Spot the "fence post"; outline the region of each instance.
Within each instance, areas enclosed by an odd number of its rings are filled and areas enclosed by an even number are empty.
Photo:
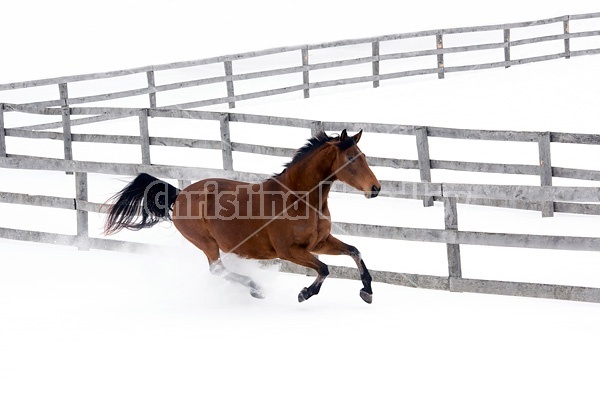
[[[84,210],[80,210],[78,206],[78,201],[88,201],[88,184],[87,173],[81,172],[75,172],[76,197],[75,206],[77,217],[77,246],[79,250],[89,250],[89,219],[88,212]]]
[[[235,108],[235,101],[233,100],[235,95],[234,92],[234,86],[232,77],[233,75],[233,68],[231,59],[224,62],[224,66],[226,78],[227,96],[229,99],[229,108]]]
[[[510,29],[504,29],[504,50],[505,62],[507,62],[507,63],[511,60],[510,53]],[[505,68],[509,68],[511,66],[506,64]]]
[[[431,165],[429,152],[428,137],[427,127],[421,127],[416,129],[416,141],[418,157],[418,162],[421,182],[431,182]],[[433,205],[433,197],[423,197],[423,204],[426,208]]]
[[[147,76],[148,88],[151,89],[155,89],[156,86],[155,81],[155,75],[153,70],[147,71]],[[149,100],[150,108],[152,109],[157,109],[156,92],[150,92],[149,95]]]
[[[375,79],[373,81],[373,88],[375,88],[379,87],[380,81],[379,83],[380,65],[379,57],[380,53],[380,43],[381,42],[377,41],[376,42],[372,42],[372,56],[375,57],[375,61],[373,61],[372,65],[372,69],[373,75]]]
[[[552,186],[552,175],[551,152],[551,136],[550,132],[540,133],[538,140],[540,167],[540,174],[541,186]],[[542,217],[553,217],[554,213],[554,204],[552,201],[542,202]]]
[[[444,214],[445,230],[448,232],[458,232],[458,226],[457,199],[454,197],[443,197],[444,205]],[[460,252],[460,245],[457,243],[447,243],[447,251],[449,275],[450,278],[462,278]]]
[[[302,63],[303,71],[303,85],[305,86],[304,91],[304,98],[309,98],[310,96],[309,81],[309,61],[308,46],[301,48]]]
[[[229,113],[220,113],[220,122],[221,144],[223,163],[223,169],[229,171],[233,171],[233,164],[232,145],[230,137],[230,117]]]
[[[311,122],[311,137],[316,137],[319,133],[324,131],[323,124],[321,121],[315,121]]]
[[[140,142],[141,146],[142,162],[143,165],[151,165],[150,152],[150,140],[149,136],[148,113],[149,115],[148,109],[141,109],[139,112]]]
[[[564,33],[565,35],[569,35],[570,31],[570,16],[567,15],[563,21],[563,27]],[[570,38],[566,37],[564,40],[565,57],[566,59],[570,59]]]
[[[191,181],[190,180],[186,180],[180,179],[178,181],[178,185],[179,189],[183,190],[184,189],[190,185],[191,185]]]
[[[0,103],[0,157],[5,157],[7,156],[6,147],[6,142],[5,138],[6,136],[4,122],[4,110],[5,106],[4,103]]]
[[[444,70],[443,44],[443,35],[442,31],[439,31],[436,35],[436,48],[441,51],[437,54],[437,62],[438,66],[442,71],[438,73],[438,79],[442,79],[445,77]]]
[[[61,111],[63,131],[64,156],[65,160],[73,160],[72,149],[72,134],[71,130],[70,109],[68,103],[68,90],[67,83],[59,83],[59,93],[61,101]],[[66,173],[70,175],[74,173],[71,171],[66,171]]]

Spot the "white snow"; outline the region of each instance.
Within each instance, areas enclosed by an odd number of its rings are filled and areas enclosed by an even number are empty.
[[[256,301],[241,288],[210,275],[204,255],[183,240],[174,228],[167,223],[149,230],[123,233],[119,238],[178,246],[177,253],[132,254],[88,251],[0,239],[0,399],[121,399],[264,398],[461,398],[465,399],[546,398],[592,398],[597,391],[595,360],[600,356],[598,304],[442,292],[374,284],[374,303],[368,307],[359,297],[360,282],[328,279],[319,295],[299,305],[295,297],[313,278],[258,269],[255,261],[228,258],[228,265],[254,276],[264,288],[268,298]],[[351,6],[339,2],[306,1],[292,6],[272,1],[203,3],[180,0],[100,2],[93,6],[69,0],[57,4],[38,1],[11,2],[2,6],[4,36],[0,83],[200,58],[257,49],[436,28],[522,21],[598,10],[586,1],[426,2],[400,6],[378,1]],[[500,130],[520,130],[598,133],[599,57],[595,56],[465,74],[385,82],[377,90],[364,85],[312,92],[309,101],[299,95],[239,104],[233,111],[333,121],[377,122]],[[600,253],[461,246],[464,277],[600,286]],[[535,212],[460,205],[459,228],[468,230],[600,237],[600,217],[562,214],[543,219]],[[331,199],[332,216],[340,221],[434,228],[443,227],[443,207],[423,208],[420,201],[379,198],[371,200],[336,193]],[[369,268],[439,275],[447,274],[445,245],[343,237],[361,250]],[[432,158],[537,164],[537,146],[527,143],[469,142],[431,139]],[[73,196],[73,177],[58,172],[0,170],[0,191],[63,196]],[[74,234],[72,212],[0,204],[1,226]],[[364,134],[360,146],[368,155],[416,158],[414,138]],[[283,137],[277,128],[232,126],[234,140],[299,147],[307,133],[288,129]],[[553,165],[600,170],[599,149],[552,145]],[[539,184],[538,178],[433,171],[433,181]],[[90,201],[104,201],[125,184],[125,179],[90,174]],[[235,168],[271,173],[279,172],[283,159],[235,155]],[[81,158],[136,162],[138,148],[104,154],[96,146],[75,148]],[[190,165],[218,166],[220,155],[185,153],[185,157],[157,151],[151,157],[163,163],[175,158]],[[151,120],[151,134],[192,134],[199,125]],[[8,141],[9,151],[44,155],[61,151],[60,143],[31,147],[29,141]],[[419,180],[416,172],[378,169],[378,178]],[[106,125],[103,129],[115,133],[137,132],[136,120]],[[91,234],[99,236],[102,219],[91,215]],[[598,186],[594,183],[554,179],[554,184]],[[323,257],[328,263],[352,266],[351,259]]]

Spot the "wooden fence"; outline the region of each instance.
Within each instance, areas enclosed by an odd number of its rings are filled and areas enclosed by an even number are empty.
[[[26,157],[7,154],[5,137],[61,140],[64,144],[64,157],[67,162],[73,160],[72,142],[84,142],[140,145],[140,162],[144,166],[151,166],[150,146],[161,146],[221,150],[223,170],[233,172],[233,151],[273,156],[292,157],[295,149],[232,142],[230,138],[230,122],[310,129],[313,136],[318,130],[335,131],[346,129],[394,135],[409,135],[415,137],[417,160],[376,157],[367,157],[371,166],[418,170],[422,182],[431,182],[431,171],[437,169],[444,170],[540,176],[540,186],[552,186],[552,177],[592,181],[600,181],[600,171],[552,166],[550,143],[568,143],[580,146],[600,145],[600,135],[552,132],[493,131],[369,123],[316,121],[302,119],[222,112],[164,109],[84,108],[62,107],[58,109],[28,105],[0,104],[0,148],[5,156],[0,159],[0,166],[9,167],[17,165],[21,168],[34,161]],[[430,159],[429,138],[440,138],[537,143],[539,164],[535,165],[455,161]],[[219,121],[221,140],[188,139],[150,136],[148,118],[171,118]],[[466,203],[533,210],[540,210],[546,218],[557,212],[600,215],[600,204],[565,202],[534,202],[519,198],[490,198],[467,197],[460,200]],[[72,127],[91,124],[98,121],[93,118],[82,118],[71,120],[69,116],[101,115],[103,121],[128,117],[139,118],[139,135],[132,136],[72,133]],[[7,128],[1,125],[3,109],[14,111],[38,114],[61,116],[62,121],[14,128]],[[197,179],[205,174],[192,168],[187,172],[170,173],[162,176],[185,180]],[[424,196],[424,204],[429,207],[435,200],[442,201],[440,195]],[[132,171],[128,166],[113,172],[114,166],[104,172],[122,174],[133,174],[119,171]],[[389,182],[388,187],[392,189],[389,195],[402,196],[393,190],[395,184]],[[64,163],[50,169],[62,170]],[[263,175],[254,175],[253,179],[263,179]],[[49,131],[61,127],[62,132]],[[58,163],[47,159],[46,163]]]
[[[299,91],[307,98],[313,89],[371,81],[376,88],[382,80],[436,73],[440,79],[447,73],[508,66],[559,58],[600,53],[600,49],[571,50],[573,40],[600,35],[600,30],[571,33],[570,21],[600,18],[600,12],[515,24],[439,30],[327,43],[318,45],[289,47],[201,60],[112,72],[32,81],[0,85],[0,90],[13,90],[58,84],[59,99],[20,104],[6,102],[0,105],[0,168],[64,171],[75,175],[75,198],[0,192],[0,202],[76,210],[77,235],[72,235],[4,228],[0,228],[0,237],[77,246],[82,249],[141,250],[149,245],[89,237],[88,212],[100,212],[100,205],[88,201],[88,173],[127,175],[147,172],[159,177],[178,179],[183,186],[189,181],[215,176],[254,181],[265,179],[264,175],[234,171],[234,151],[288,157],[293,155],[294,149],[231,142],[230,123],[263,124],[307,129],[313,134],[319,130],[336,131],[343,129],[414,136],[418,156],[416,160],[374,157],[368,159],[370,165],[419,170],[421,182],[383,181],[383,195],[423,200],[426,207],[436,201],[444,201],[445,229],[427,229],[335,223],[334,233],[367,237],[445,243],[448,250],[448,277],[373,271],[375,281],[415,287],[467,292],[478,292],[600,302],[600,289],[543,284],[489,281],[463,278],[461,273],[460,244],[596,251],[600,250],[600,238],[470,232],[458,230],[457,202],[538,210],[546,217],[561,212],[600,215],[600,187],[552,187],[552,177],[600,181],[600,171],[565,168],[551,165],[551,143],[570,143],[584,146],[600,144],[600,135],[547,132],[523,132],[489,131],[368,123],[319,121],[188,109],[226,103],[233,108],[237,101]],[[539,165],[524,165],[438,160],[429,158],[429,139],[436,137],[459,139],[529,142],[538,143]],[[152,164],[150,146],[169,146],[221,150],[224,169],[212,169]],[[540,186],[509,186],[431,183],[431,169],[530,175],[540,176]],[[147,118],[179,118],[218,121],[221,140],[190,139],[159,137],[151,135]],[[73,160],[72,142],[131,144],[140,145],[140,164],[108,163]],[[148,86],[139,89],[69,98],[68,83],[124,76],[146,73]],[[226,82],[227,96],[158,107],[157,93],[221,82]],[[6,137],[61,140],[64,148],[64,159],[25,156],[11,153]],[[234,62],[245,59],[299,51],[303,65],[234,75]],[[225,75],[157,86],[156,72],[216,63],[223,63]],[[236,94],[234,82],[295,73],[302,73],[302,84],[252,93]],[[131,117],[138,118],[139,134],[125,136],[76,133],[73,128],[110,120]],[[371,44],[370,56],[312,64],[309,60],[314,50]],[[443,55],[494,49],[502,51],[503,60],[466,66],[447,66]],[[372,63],[372,75],[316,82],[311,81],[311,71],[349,66]],[[450,35],[501,30],[503,42],[444,48],[444,38]],[[435,49],[396,53],[382,53],[381,43],[429,36],[435,38]],[[512,60],[511,47],[563,40],[564,52]],[[381,73],[382,64],[388,61],[433,55],[437,62],[433,68]],[[111,100],[148,94],[150,108],[78,107],[73,105]],[[57,122],[23,126],[5,126],[5,112],[31,113],[57,117]],[[564,31],[559,34],[511,41],[511,32],[518,29],[559,23]],[[333,267],[332,276],[359,279],[355,269]],[[350,191],[345,185],[337,184],[333,190]],[[284,271],[297,271],[294,265],[284,265]]]
[[[270,96],[302,91],[309,98],[311,90],[336,86],[372,82],[373,87],[378,87],[381,81],[421,75],[436,74],[440,79],[451,73],[513,66],[530,63],[600,53],[600,46],[574,50],[579,40],[600,35],[600,13],[590,13],[508,24],[432,30],[339,41],[308,45],[291,46],[203,59],[115,71],[1,84],[0,91],[7,91],[53,85],[58,85],[59,99],[38,101],[29,104],[45,107],[57,107],[100,102],[144,95],[148,96],[149,108],[167,108],[186,109],[204,107],[219,104],[229,104],[230,109],[235,107],[236,102]],[[99,93],[69,98],[67,85],[76,82],[95,81],[142,74],[147,85],[139,88],[107,93]],[[157,93],[225,83],[226,95],[176,104],[158,104]],[[287,53],[299,62],[295,65],[244,73],[234,73],[236,62]],[[201,66],[218,66],[222,64],[223,75],[159,84],[161,72],[180,70]],[[236,94],[234,83],[289,75],[298,76],[297,83],[265,90]],[[371,64],[371,73],[339,79],[314,81],[310,78],[315,72]],[[326,49],[342,48],[359,49],[352,53],[362,52],[365,46],[369,46],[370,52],[354,58],[338,58],[324,62],[311,62],[314,53]],[[490,33],[498,37],[491,42],[445,47],[444,40],[469,35],[474,33]],[[561,51],[550,49],[533,57],[514,58],[510,49],[561,42]],[[494,51],[493,60],[465,65],[451,65],[447,57],[468,54],[477,54]],[[385,52],[385,45],[392,43],[403,49],[403,42],[422,38],[430,40],[431,47],[412,51],[396,51],[390,46],[391,51]],[[515,32],[533,27],[542,26],[558,27],[555,34],[515,39]],[[426,68],[404,69],[394,64],[400,60],[415,59],[433,57],[432,66]],[[587,20],[597,25],[597,29],[572,32],[571,23]]]
[[[555,168],[550,165],[522,166],[430,160],[426,144],[429,136],[472,139],[533,141],[539,143],[540,159],[546,159],[549,146],[543,144],[551,141],[587,145],[600,145],[600,136],[559,133],[480,131],[379,124],[360,124],[366,131],[414,136],[420,160],[404,160],[380,158],[368,158],[371,165],[419,169],[423,178],[432,167],[476,171],[539,174],[542,186],[509,186],[390,181],[382,181],[382,195],[423,200],[426,206],[434,200],[444,201],[445,230],[338,223],[334,224],[333,233],[355,236],[441,243],[446,243],[448,250],[448,277],[373,271],[375,281],[409,286],[453,291],[491,293],[600,302],[600,289],[557,285],[492,281],[463,278],[461,273],[460,244],[573,250],[600,251],[600,238],[470,232],[458,230],[457,202],[542,210],[544,216],[555,211],[600,215],[600,187],[553,187],[543,183],[557,171],[570,178],[600,180],[600,172]],[[319,129],[338,130],[341,126],[356,129],[357,123],[330,122],[240,114],[185,110],[109,109],[68,108],[68,110],[9,105],[14,110],[64,116],[98,114],[114,118],[133,116],[139,119],[140,134],[136,136],[114,136],[70,133],[69,117],[62,121],[64,133],[23,129],[3,128],[6,136],[62,140],[66,147],[74,141],[140,145],[141,164],[107,163],[26,156],[7,153],[0,161],[1,168],[64,171],[75,174],[76,198],[66,198],[15,193],[0,193],[0,202],[77,210],[77,235],[69,235],[4,228],[0,228],[0,237],[13,239],[72,245],[82,249],[143,250],[147,244],[89,237],[87,212],[100,212],[100,204],[88,202],[87,173],[130,175],[145,172],[164,178],[178,179],[184,185],[193,180],[217,176],[250,181],[263,180],[266,175],[233,171],[233,153],[238,151],[269,155],[291,156],[295,150],[231,142],[229,136],[229,122],[290,126],[306,129],[312,133]],[[153,137],[149,133],[147,117],[197,119],[219,121],[222,141]],[[151,164],[150,146],[170,146],[222,150],[223,170]],[[344,267],[332,267],[333,276],[359,279],[356,270]],[[293,265],[284,264],[283,271],[306,272]],[[334,191],[353,191],[344,185],[336,183]]]

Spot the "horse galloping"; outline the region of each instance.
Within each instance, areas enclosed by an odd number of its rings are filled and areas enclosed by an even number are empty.
[[[206,254],[212,273],[247,287],[252,297],[263,298],[262,290],[250,277],[229,271],[221,260],[220,251],[254,259],[283,259],[317,271],[314,283],[300,291],[297,299],[302,302],[319,293],[322,284],[329,273],[328,266],[317,258],[317,254],[350,255],[356,263],[363,285],[359,296],[367,303],[372,303],[371,277],[358,250],[331,235],[331,219],[327,200],[332,183],[338,179],[363,192],[367,198],[374,198],[380,193],[381,185],[367,164],[365,156],[357,146],[362,134],[362,130],[352,137],[344,129],[338,137],[330,137],[324,131],[312,138],[296,154],[281,173],[259,183],[249,183],[217,178],[199,181],[182,190],[145,173],[140,174],[122,190],[111,197],[104,231],[107,236],[124,228],[136,230],[152,226],[161,221],[172,219],[175,226],[184,237]]]

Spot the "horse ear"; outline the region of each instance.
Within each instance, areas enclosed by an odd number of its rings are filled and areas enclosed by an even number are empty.
[[[352,137],[353,139],[356,144],[358,143],[362,135],[362,128],[357,134]]]
[[[347,140],[348,137],[347,130],[345,129],[341,132],[340,137],[340,142],[345,142],[343,141]]]

